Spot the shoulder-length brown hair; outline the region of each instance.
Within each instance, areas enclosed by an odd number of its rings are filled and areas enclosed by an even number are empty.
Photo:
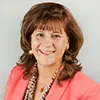
[[[64,53],[63,58],[64,67],[60,74],[59,74],[58,78],[59,82],[60,80],[71,79],[74,75],[76,72],[81,70],[81,67],[79,63],[78,65],[78,60],[76,58],[77,54],[78,54],[81,47],[83,43],[83,36],[81,30],[79,26],[68,9],[62,5],[57,3],[47,2],[48,3],[44,2],[46,3],[35,4],[37,5],[32,6],[30,10],[28,11],[24,17],[22,22],[21,33],[20,43],[21,47],[23,50],[24,51],[20,58],[20,65],[25,68],[24,73],[24,77],[30,75],[30,70],[36,61],[34,55],[29,55],[28,53],[30,49],[31,51],[31,35],[34,31],[35,29],[50,30],[61,30],[61,28],[63,28],[67,35],[69,39],[69,49]]]

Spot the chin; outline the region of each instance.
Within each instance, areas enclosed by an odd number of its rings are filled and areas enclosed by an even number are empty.
[[[51,66],[55,64],[55,62],[49,62],[45,61],[44,64],[42,61],[40,64],[45,67],[46,66],[47,67]],[[47,63],[46,64],[46,62],[47,62]]]

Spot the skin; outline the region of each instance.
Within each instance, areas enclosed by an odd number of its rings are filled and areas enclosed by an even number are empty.
[[[68,37],[64,31],[63,30],[62,28],[62,32],[56,31],[57,32],[52,31],[42,30],[36,29],[38,30],[35,30],[31,36],[31,46],[33,54],[35,57],[37,61],[38,67],[37,65],[38,69],[39,75],[37,83],[37,88],[36,90],[34,99],[37,100],[41,97],[42,93],[38,91],[40,90],[39,89],[43,86],[48,86],[48,84],[51,80],[51,78],[54,72],[61,66],[62,62],[62,58],[65,51],[65,50],[69,48]],[[44,80],[45,78],[45,82]],[[40,84],[41,83],[43,84]]]
[[[65,32],[63,30],[62,33],[58,31],[59,32],[48,31],[44,30],[46,31],[40,30],[35,30],[31,36],[31,45],[33,53],[37,60],[38,64],[45,67],[50,66],[53,64],[58,63],[56,62],[60,62],[62,61],[62,57],[66,49],[68,49],[69,45],[68,40],[68,38]]]
[[[36,29],[38,30],[35,30],[31,36],[31,45],[32,51],[34,55],[37,60],[38,66],[39,69],[43,69],[43,71],[45,67],[45,69],[49,69],[49,71],[53,69],[56,69],[51,67],[53,67],[61,65],[62,61],[62,57],[65,51],[65,50],[69,48],[68,37],[62,28],[62,32],[56,31],[57,32],[52,31],[42,30]]]

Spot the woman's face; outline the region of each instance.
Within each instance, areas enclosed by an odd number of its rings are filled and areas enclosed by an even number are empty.
[[[34,55],[36,59],[38,64],[44,66],[49,66],[57,63],[61,63],[62,62],[62,58],[65,51],[65,50],[69,48],[68,38],[65,32],[62,30],[62,32],[56,31],[52,31],[42,30],[36,29],[31,36],[31,47],[33,52],[33,56]]]

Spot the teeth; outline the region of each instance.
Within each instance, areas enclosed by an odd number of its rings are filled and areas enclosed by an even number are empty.
[[[44,52],[42,53],[49,54],[54,53],[52,52]]]
[[[54,51],[44,51],[38,50],[44,54],[48,54],[47,55],[54,53]]]

